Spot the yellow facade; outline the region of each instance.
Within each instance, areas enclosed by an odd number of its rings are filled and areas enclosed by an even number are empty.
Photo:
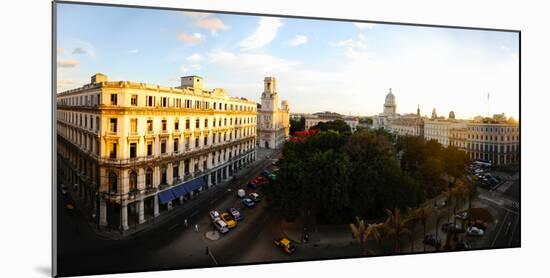
[[[195,194],[230,177],[239,168],[255,159],[256,131],[256,102],[229,96],[223,89],[203,90],[202,77],[182,77],[182,86],[175,88],[125,81],[108,81],[105,75],[94,75],[91,83],[80,88],[57,94],[58,157],[61,162],[62,174],[80,187],[79,193],[86,203],[91,202],[92,212],[99,216],[100,226],[115,225],[124,230],[128,228],[128,210],[135,213],[138,224],[146,221],[146,203],[150,203],[151,215],[157,216],[164,207],[169,211],[177,200],[159,205],[158,194],[174,186],[202,177],[206,183]],[[109,209],[113,205],[121,217],[109,218]],[[185,199],[182,195],[179,201],[183,203]]]

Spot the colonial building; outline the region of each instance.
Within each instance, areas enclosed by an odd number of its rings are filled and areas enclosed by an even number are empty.
[[[445,147],[454,146],[466,152],[473,159],[491,160],[495,166],[519,163],[519,127],[515,120],[507,120],[505,114],[495,114],[492,118],[476,117],[472,120],[464,120],[456,119],[454,111],[450,111],[447,119],[443,116],[438,116],[436,108],[432,109],[431,118],[421,117],[419,107],[416,114],[409,114],[401,115],[396,113],[396,99],[391,90],[386,96],[382,113],[373,116],[373,128],[383,128],[394,135],[403,136],[421,136],[428,140],[435,140]]]
[[[419,116],[420,115],[414,114],[407,114],[400,117],[397,117],[388,122],[386,128],[390,133],[400,136],[418,136],[423,137],[424,133],[424,119]]]
[[[495,165],[501,165],[516,164],[520,162],[519,152],[520,146],[519,129],[519,125],[516,123],[504,121],[471,121],[466,126],[467,131],[466,144],[462,149],[468,153],[472,159],[478,159],[489,160]]]
[[[181,87],[168,87],[125,81],[109,81],[107,76],[98,73],[91,78],[91,83],[79,88],[57,94],[57,105],[58,177],[61,182],[70,185],[82,206],[90,210],[100,227],[109,227],[126,230],[132,225],[138,225],[154,218],[164,212],[185,204],[194,195],[227,179],[242,167],[255,159],[256,131],[256,103],[242,98],[231,97],[222,89],[204,90],[202,78],[197,76],[181,77]]]
[[[289,116],[290,112],[288,101],[281,101],[281,107],[279,107],[279,99],[277,89],[277,81],[275,77],[264,77],[264,91],[261,97],[261,104],[258,113],[257,127],[258,131],[258,143],[261,148],[276,149],[282,147],[286,139],[289,136],[290,120]]]
[[[358,117],[348,116],[344,116],[337,113],[325,111],[326,112],[322,112],[311,114],[304,114],[305,122],[305,130],[309,130],[312,126],[313,127],[322,122],[328,122],[338,120],[343,120],[350,128],[352,132],[357,131],[357,127],[359,123]]]

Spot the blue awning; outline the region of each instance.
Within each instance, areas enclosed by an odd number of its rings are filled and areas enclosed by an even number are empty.
[[[184,184],[181,184],[171,189],[172,192],[176,199],[177,198],[178,198],[185,195],[185,194],[189,193],[185,187]]]
[[[202,187],[206,185],[204,178],[205,177],[201,177],[190,181],[183,184],[183,187],[188,191],[186,192],[191,192]]]
[[[161,204],[165,204],[171,201],[176,198],[173,193],[172,190],[167,190],[165,191],[159,192],[158,196]]]

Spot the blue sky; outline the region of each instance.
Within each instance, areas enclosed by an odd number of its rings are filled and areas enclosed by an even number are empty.
[[[490,93],[490,113],[502,113],[519,118],[519,96],[518,37],[517,33],[377,24],[220,14],[214,14],[68,4],[58,4],[57,34],[58,38],[58,90],[65,90],[81,86],[89,81],[90,76],[97,72],[105,73],[112,80],[126,80],[178,87],[180,75],[202,75],[207,89],[218,87],[226,89],[231,95],[245,97],[259,102],[265,76],[277,76],[280,99],[289,100],[292,112],[313,112],[329,110],[344,114],[371,115],[381,113],[384,98],[390,87],[396,96],[398,113],[412,113],[419,104],[423,114],[430,114],[434,106],[440,115],[447,115],[452,109],[460,119],[487,113],[487,93]]]

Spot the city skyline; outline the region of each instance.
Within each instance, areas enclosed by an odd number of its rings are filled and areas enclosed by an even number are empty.
[[[225,88],[231,95],[240,96],[259,102],[264,76],[276,76],[279,81],[279,93],[290,101],[291,112],[313,113],[326,110],[348,115],[375,115],[381,112],[384,98],[390,87],[396,96],[399,114],[415,113],[418,104],[422,115],[429,115],[434,106],[439,115],[447,116],[452,109],[458,118],[466,119],[487,114],[487,94],[490,93],[490,115],[501,113],[519,119],[519,100],[518,33],[489,31],[314,20],[121,8],[89,7],[61,4],[58,23],[58,87],[60,91],[78,87],[89,82],[89,76],[97,72],[108,74],[110,80],[126,80],[178,87],[180,75],[203,75],[206,89]],[[105,26],[118,26],[114,30]],[[67,20],[73,24],[63,24]]]

